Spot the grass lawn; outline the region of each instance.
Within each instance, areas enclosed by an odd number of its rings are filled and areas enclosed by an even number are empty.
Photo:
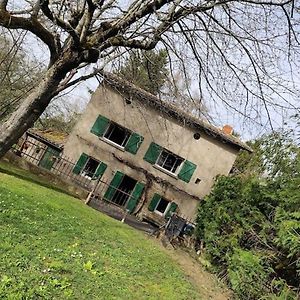
[[[153,299],[157,300],[166,299],[202,299],[194,288],[177,265],[150,240],[141,233],[86,206],[78,200],[67,195],[8,174],[0,173],[0,299],[132,299],[136,300],[145,299]]]

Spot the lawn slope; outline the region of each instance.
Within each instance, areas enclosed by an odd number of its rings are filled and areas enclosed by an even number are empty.
[[[45,187],[0,172],[0,299],[143,299],[201,299],[199,295],[176,264],[162,251],[140,233],[82,204],[79,200]]]

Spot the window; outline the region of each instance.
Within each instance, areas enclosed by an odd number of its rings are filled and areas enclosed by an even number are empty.
[[[179,168],[183,161],[183,158],[180,157],[166,150],[162,150],[155,164],[170,172],[176,174]]]
[[[165,217],[167,219],[177,210],[178,206],[175,202],[171,202],[160,196],[159,194],[155,193],[152,198],[152,199],[149,204],[148,209],[149,211],[154,212],[160,215]]]
[[[89,179],[94,179],[101,178],[105,171],[107,167],[107,166],[104,162],[100,162],[84,153],[82,153],[72,171],[75,174],[84,176]]]
[[[178,156],[167,150],[156,143],[152,142],[144,156],[144,160],[150,163],[160,169],[166,170],[169,175],[175,176],[179,179],[188,183],[191,179],[197,166],[193,163]]]
[[[111,142],[111,144],[119,146],[124,150],[133,154],[136,154],[144,139],[142,136],[137,133],[131,131],[115,123],[107,118],[103,116],[99,115],[96,120],[91,129],[90,132],[95,135],[102,138],[107,141]]]
[[[162,215],[164,215],[166,213],[169,206],[170,202],[163,198],[161,198],[158,203],[154,211]]]
[[[94,175],[99,165],[99,162],[94,159],[90,157],[89,157],[83,169],[82,170],[81,174],[86,177],[89,178],[93,178]]]
[[[126,129],[115,123],[111,122],[108,127],[103,137],[124,148],[129,138],[131,133]]]

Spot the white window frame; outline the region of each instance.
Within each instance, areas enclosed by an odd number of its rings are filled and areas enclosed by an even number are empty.
[[[102,140],[115,147],[121,149],[119,150],[124,150],[125,147],[129,139],[132,132],[128,129],[121,125],[112,121],[110,121],[109,124],[106,129],[102,137],[100,137]],[[122,145],[118,144],[111,140],[107,137],[105,137],[105,136],[109,130],[112,125],[119,127],[123,129],[127,132],[126,138],[124,139]],[[124,144],[125,139],[126,141]]]
[[[154,210],[155,213],[161,216],[165,216],[169,209],[172,202],[168,200],[163,197],[161,197],[161,198],[158,202]],[[165,209],[164,213],[161,212],[155,209],[158,207],[158,206],[161,200],[164,200],[168,202],[168,204]]]
[[[155,163],[155,167],[159,169],[164,172],[165,172],[170,175],[173,176],[177,177],[178,173],[179,173],[184,161],[186,161],[181,157],[179,156],[164,148],[163,148],[160,153]],[[169,171],[171,170],[166,169],[158,163],[163,152],[165,152],[169,155],[171,155],[182,160],[180,164],[178,166],[175,172]],[[165,163],[167,159],[167,157],[164,162]]]
[[[86,166],[88,163],[89,159],[93,159],[94,161],[98,162],[98,165],[93,175],[94,175],[101,162],[101,161],[98,160],[93,157],[89,156],[88,155],[88,159],[85,164],[80,173],[80,175],[86,178],[91,180],[93,177],[92,175],[92,177],[86,174],[86,172],[84,170]]]

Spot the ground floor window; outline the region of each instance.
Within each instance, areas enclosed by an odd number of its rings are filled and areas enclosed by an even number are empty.
[[[159,202],[158,202],[156,207],[154,211],[159,214],[161,215],[165,215],[168,210],[170,203],[169,201],[163,198],[160,198]]]
[[[178,205],[174,202],[172,202],[164,198],[160,195],[156,193],[155,193],[152,198],[152,199],[149,204],[148,209],[150,211],[162,216],[167,219],[177,210]]]
[[[91,157],[88,157],[88,159],[85,165],[82,170],[81,174],[86,177],[90,179],[93,178],[94,175],[99,165],[99,161],[98,161]]]
[[[96,180],[94,179],[101,178],[107,167],[107,165],[103,162],[97,160],[84,153],[82,153],[73,169],[73,173],[79,175],[83,176],[86,178]]]

